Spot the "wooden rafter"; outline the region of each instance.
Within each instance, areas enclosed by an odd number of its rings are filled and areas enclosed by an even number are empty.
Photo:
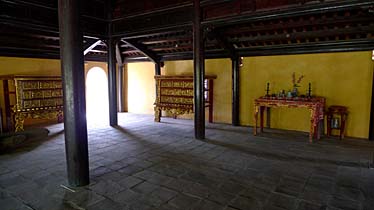
[[[89,40],[84,46],[84,55],[88,54],[91,50],[92,50],[102,42],[101,40]]]
[[[137,40],[123,40],[123,39],[120,41],[127,43],[127,44],[135,49],[139,50],[141,52],[151,60],[152,62],[157,63],[161,60],[160,59],[158,55],[146,48],[146,46],[140,43],[139,44]]]

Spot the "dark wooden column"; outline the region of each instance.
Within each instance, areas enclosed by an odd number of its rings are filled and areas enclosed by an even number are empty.
[[[124,72],[124,67],[125,66],[117,64],[118,68],[118,112],[124,112],[124,101],[123,92],[124,84],[123,86]]]
[[[205,68],[204,61],[204,45],[203,28],[201,24],[201,15],[200,0],[194,0],[194,9],[193,32],[193,48],[194,54],[193,52],[194,66],[194,111],[195,139],[205,139],[205,117],[204,96],[204,75],[205,71],[204,66]]]
[[[115,46],[116,54],[116,59],[118,71],[118,81],[117,79],[118,85],[118,112],[124,112],[124,89],[123,91],[124,87],[124,65],[120,50],[119,46],[119,42],[117,42]]]
[[[238,126],[240,122],[239,121],[239,79],[240,61],[240,57],[234,57],[236,58],[232,59],[232,125],[237,126]]]
[[[162,63],[159,62],[155,63],[155,75],[161,75],[161,64]]]
[[[61,63],[63,83],[64,99],[64,119],[65,141],[68,181],[70,186],[81,186],[89,184],[89,170],[88,155],[87,132],[86,114],[85,85],[84,60],[83,55],[83,37],[80,25],[80,6],[81,1],[73,0],[59,0],[58,8],[59,12],[60,44]]]
[[[373,74],[372,84],[372,88],[371,105],[370,116],[369,133],[369,139],[370,141],[374,141],[374,76]]]
[[[119,40],[115,40],[112,36],[113,27],[113,23],[110,21],[108,24],[108,34],[107,47],[108,77],[108,87],[109,109],[109,122],[110,126],[117,126],[118,124],[118,118],[117,113],[118,115],[117,102],[117,85],[116,80],[117,76],[116,73],[117,47],[116,45]],[[113,1],[108,1],[108,19],[111,20],[112,18],[112,13],[111,13],[113,6]]]
[[[108,93],[109,103],[109,116],[110,126],[114,126],[118,125],[117,106],[117,90],[116,77],[117,79],[116,70],[116,43],[114,39],[113,38],[109,38],[107,42],[108,54],[107,60],[108,62],[108,87],[109,95]]]

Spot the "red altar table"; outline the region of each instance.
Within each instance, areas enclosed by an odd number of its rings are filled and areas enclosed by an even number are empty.
[[[263,115],[264,110],[267,106],[269,108],[280,107],[297,108],[301,107],[307,108],[311,111],[310,119],[311,123],[309,137],[309,141],[312,142],[314,135],[318,140],[320,137],[318,130],[318,126],[320,122],[323,122],[324,116],[325,98],[321,97],[303,98],[288,98],[284,97],[280,98],[276,97],[261,97],[255,100],[254,107],[255,107],[254,118],[255,123],[254,130],[254,135],[257,135],[257,128],[258,114],[260,111],[260,131],[263,132],[263,122],[264,124]]]

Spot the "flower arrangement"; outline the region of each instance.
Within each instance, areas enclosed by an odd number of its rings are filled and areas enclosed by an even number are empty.
[[[304,75],[301,75],[296,81],[296,75],[294,71],[292,75],[292,80],[293,86],[294,88],[299,87],[301,86],[299,85],[302,80],[304,77]]]

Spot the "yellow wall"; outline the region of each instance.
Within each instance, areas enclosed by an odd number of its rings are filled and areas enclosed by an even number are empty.
[[[47,76],[57,76],[61,75],[61,69],[60,60],[54,59],[41,59],[27,58],[5,57],[0,57],[0,75],[33,75],[38,76],[42,75]],[[87,74],[88,70],[94,67],[99,67],[103,69],[107,72],[107,67],[106,63],[100,62],[85,62],[85,73]],[[4,109],[3,93],[2,82],[0,82],[0,106]],[[39,123],[43,123],[48,121],[46,120],[26,120],[24,125]],[[5,110],[3,110],[3,115],[5,118]]]
[[[242,125],[253,125],[253,100],[265,94],[266,83],[270,82],[271,93],[276,93],[283,89],[287,91],[292,88],[291,73],[296,72],[297,77],[303,74],[305,76],[298,91],[302,94],[306,94],[308,83],[311,82],[313,95],[327,97],[327,106],[334,105],[343,105],[349,108],[348,122],[346,135],[356,137],[367,138],[369,127],[371,92],[374,65],[371,59],[371,52],[351,52],[349,53],[335,53],[277,56],[249,57],[244,58],[242,67],[240,71],[240,121]],[[153,104],[155,99],[154,64],[147,61],[147,63],[129,63],[127,68],[128,84],[128,112],[153,114]],[[214,83],[214,122],[231,123],[231,90],[232,86],[231,77],[231,61],[227,59],[206,60],[206,74],[218,76]],[[60,60],[18,58],[0,57],[0,75],[14,74],[33,75],[60,75]],[[304,109],[284,109],[272,109],[271,127],[275,128],[304,131],[308,132],[310,124],[308,111]],[[162,75],[193,75],[193,61],[176,61],[174,62],[166,62],[162,71]],[[95,66],[101,67],[107,72],[106,63],[96,62],[88,62],[85,66],[86,71]],[[0,104],[3,108],[3,100]]]
[[[128,112],[132,113],[149,114],[153,114],[153,104],[155,100],[155,80],[154,82],[155,65],[150,62],[143,62],[141,63],[132,63],[128,64],[127,68],[128,86]]]
[[[60,67],[60,60],[42,59],[19,58],[7,57],[0,57],[0,75],[8,75],[12,74],[21,75],[59,75],[61,74]]]
[[[299,90],[301,94],[305,94],[307,90],[309,81],[312,83],[312,94],[315,95],[326,97],[327,107],[331,105],[338,105],[347,106],[349,110],[348,121],[346,135],[356,137],[367,138],[369,129],[370,111],[371,90],[373,74],[373,63],[371,60],[371,52],[351,52],[349,53],[335,53],[296,55],[256,57],[244,58],[243,62],[243,66],[240,72],[241,81],[240,92],[240,120],[242,125],[253,125],[253,103],[254,99],[264,95],[266,87],[266,83],[270,81],[270,88],[272,93],[277,93],[282,89],[289,91],[292,87],[292,73],[295,72],[297,77],[301,75],[306,75],[302,81]],[[276,109],[272,109],[271,128],[278,128],[303,131],[309,131],[310,124],[308,111],[304,109],[289,109],[285,108],[280,110]]]
[[[231,59],[210,59],[205,61],[205,75],[215,75],[218,77],[214,80],[213,97],[213,122],[220,123],[231,123],[232,92],[231,65]],[[162,75],[193,75],[193,61],[179,61],[165,62],[165,66],[162,70]],[[194,115],[188,115],[184,117],[187,118],[192,119]]]

